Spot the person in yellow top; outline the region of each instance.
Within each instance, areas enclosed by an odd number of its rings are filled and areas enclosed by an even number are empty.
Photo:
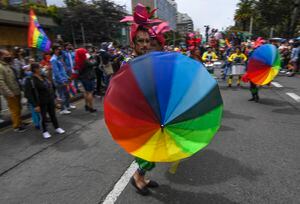
[[[211,47],[208,47],[206,52],[204,53],[202,57],[202,61],[205,63],[208,62],[212,62],[217,60],[218,58],[215,52],[214,53]]]
[[[233,76],[238,76],[237,86],[240,86],[241,79],[243,74],[244,74],[246,70],[245,62],[246,64],[247,59],[246,55],[242,53],[240,47],[237,47],[234,53],[230,55],[230,56],[228,59],[229,63],[231,63],[231,67],[228,82],[228,87],[230,87],[232,86]]]

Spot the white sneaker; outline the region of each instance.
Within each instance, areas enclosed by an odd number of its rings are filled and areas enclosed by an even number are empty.
[[[60,134],[64,134],[65,132],[66,131],[61,128],[58,128],[54,131],[56,131],[56,133]]]
[[[51,138],[51,136],[49,132],[44,132],[43,134],[43,138],[47,139],[50,138]]]
[[[2,123],[6,121],[0,118],[0,123]]]
[[[285,73],[287,74],[285,75],[288,75],[292,73],[289,71]]]
[[[68,109],[72,110],[77,108],[75,107],[77,106],[72,105],[70,105]]]
[[[71,111],[65,110],[63,110],[61,111],[60,112],[61,115],[66,115],[71,114]]]

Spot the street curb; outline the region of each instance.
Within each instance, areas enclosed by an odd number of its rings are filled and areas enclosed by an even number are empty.
[[[4,128],[11,125],[12,123],[13,122],[9,119],[10,120],[5,121],[2,123],[0,123],[0,129]],[[76,96],[70,99],[70,102],[75,102],[83,98],[83,94],[78,94],[78,96]],[[31,117],[31,113],[27,113],[21,116],[22,120],[25,120]]]

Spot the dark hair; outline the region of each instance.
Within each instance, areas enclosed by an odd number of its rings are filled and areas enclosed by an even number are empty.
[[[61,45],[56,43],[55,42],[52,46],[52,50],[54,53],[56,49],[57,50],[59,48],[61,48]]]
[[[35,73],[38,68],[39,70],[40,66],[39,64],[35,62],[36,63],[32,63],[30,66],[32,73]]]
[[[69,45],[73,45],[69,42],[65,42],[67,43],[64,43],[64,48],[65,48]]]
[[[150,35],[148,29],[140,25],[139,25],[136,32],[137,34],[139,31],[148,33],[150,38]],[[133,42],[136,43],[136,34],[133,39]]]

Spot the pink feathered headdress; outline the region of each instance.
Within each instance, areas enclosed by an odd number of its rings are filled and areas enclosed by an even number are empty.
[[[164,32],[165,33],[171,30],[170,26],[169,26],[168,22],[163,22],[158,25],[159,26],[154,26],[150,29],[149,30],[150,36],[157,39],[162,46],[166,45],[165,44],[165,40],[166,41],[164,36]]]
[[[261,37],[258,37],[255,42],[254,44],[254,48],[257,48],[264,44],[265,44],[265,40]]]
[[[150,27],[156,24],[158,24],[162,22],[162,20],[158,19],[151,19],[152,15],[153,16],[157,9],[152,10],[149,14],[148,11],[146,7],[142,4],[138,3],[136,7],[135,8],[133,16],[126,16],[119,22],[129,22],[133,24],[131,24],[130,33],[130,38],[131,42],[132,42],[137,32],[139,26],[142,26],[146,28]]]

